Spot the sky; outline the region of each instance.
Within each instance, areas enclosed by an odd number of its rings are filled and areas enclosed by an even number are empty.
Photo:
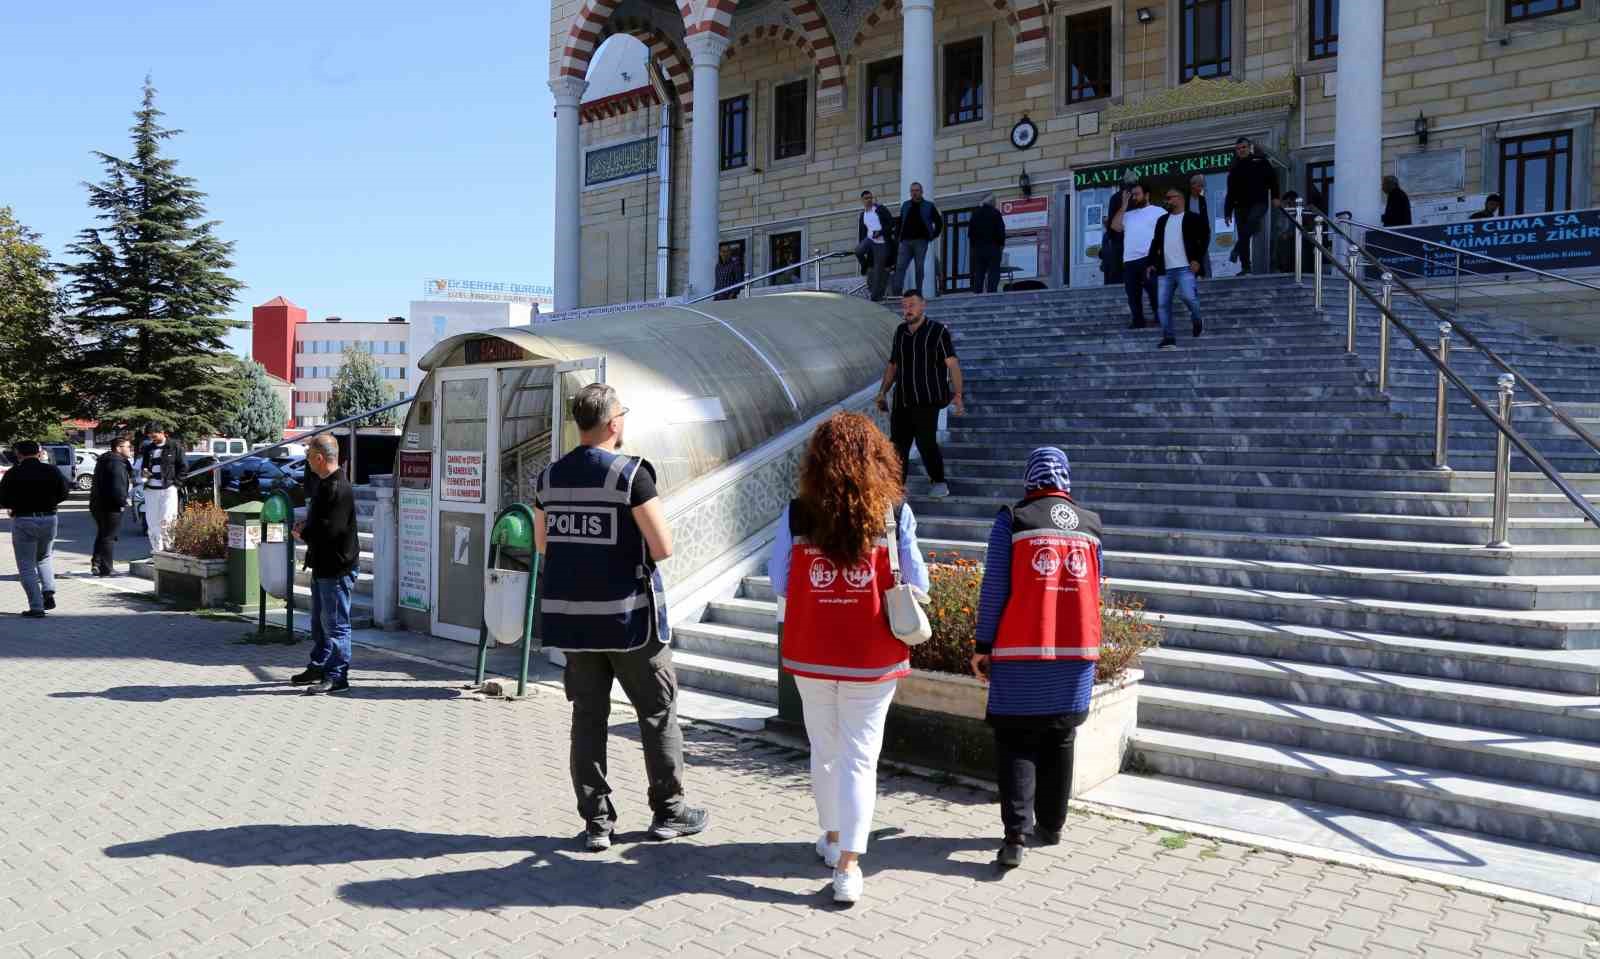
[[[317,319],[374,320],[405,313],[429,276],[549,284],[552,274],[553,103],[548,87],[548,0],[471,0],[465,3],[283,0],[270,4],[185,0],[47,2],[0,2],[0,41],[8,80],[0,88],[0,198],[60,259],[78,232],[93,223],[83,183],[104,175],[92,150],[128,155],[128,134],[146,73],[154,79],[165,125],[185,131],[165,146],[204,193],[220,236],[235,243],[233,275],[246,284],[232,315],[247,321],[251,307],[283,294]],[[247,355],[248,333],[240,331],[229,342]]]

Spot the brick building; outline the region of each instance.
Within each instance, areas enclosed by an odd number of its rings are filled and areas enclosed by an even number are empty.
[[[1600,0],[1063,0],[1043,4],[1028,0],[685,0],[681,10],[653,0],[553,0],[549,68],[557,118],[556,310],[710,289],[719,243],[743,244],[747,272],[761,273],[815,250],[853,247],[860,189],[902,199],[911,180],[921,180],[956,225],[939,252],[946,291],[963,289],[962,214],[991,190],[1002,200],[1032,197],[1013,220],[1013,264],[1052,285],[1098,282],[1092,258],[1111,178],[1126,167],[1207,173],[1214,217],[1220,217],[1223,153],[1239,135],[1252,137],[1279,168],[1284,188],[1319,188],[1366,223],[1379,219],[1381,175],[1397,174],[1415,202],[1506,193],[1508,213],[1590,207],[1600,163],[1593,132],[1600,91]],[[649,50],[648,82],[593,97],[586,82],[596,49],[617,33],[638,37]],[[854,261],[830,261],[823,276],[848,284],[856,273]]]

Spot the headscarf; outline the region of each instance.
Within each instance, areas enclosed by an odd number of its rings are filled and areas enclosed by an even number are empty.
[[[1028,458],[1024,482],[1026,492],[1031,493],[1045,489],[1055,489],[1069,493],[1071,489],[1069,460],[1066,454],[1057,447],[1041,447],[1034,450]]]

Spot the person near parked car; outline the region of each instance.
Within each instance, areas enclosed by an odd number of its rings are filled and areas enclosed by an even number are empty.
[[[977,293],[997,293],[1001,279],[1001,269],[1006,238],[1006,229],[1003,216],[997,208],[995,196],[991,193],[984,197],[983,201],[973,213],[969,225],[969,240],[971,248],[972,292]]]
[[[1158,282],[1158,315],[1163,335],[1157,349],[1176,349],[1173,302],[1174,292],[1183,301],[1191,316],[1193,337],[1202,336],[1203,324],[1197,296],[1197,278],[1200,272],[1200,262],[1206,255],[1208,237],[1200,216],[1186,209],[1185,194],[1174,186],[1166,192],[1167,212],[1156,221],[1146,269]]]
[[[1242,274],[1270,271],[1267,229],[1268,210],[1277,203],[1279,191],[1277,174],[1266,157],[1255,151],[1252,141],[1240,136],[1235,143],[1235,158],[1228,172],[1227,193],[1224,199],[1224,218],[1226,223],[1237,224],[1230,260],[1240,262]]]
[[[823,423],[809,440],[799,479],[799,493],[780,517],[768,568],[784,622],[780,654],[782,668],[796,679],[810,745],[812,789],[821,831],[815,852],[833,870],[834,901],[853,904],[862,896],[864,880],[857,859],[866,852],[876,796],[876,771],[887,715],[899,678],[910,673],[908,649],[889,629],[883,593],[895,584],[897,566],[902,580],[926,591],[929,576],[916,540],[915,518],[904,501],[898,453],[870,419],[858,413],[840,412]]]
[[[22,616],[39,619],[56,606],[52,552],[57,530],[57,507],[70,496],[67,480],[57,468],[49,463],[38,441],[20,441],[12,448],[18,462],[0,477],[0,508],[9,510],[13,521],[11,537],[14,558],[29,606]]]
[[[144,494],[146,525],[152,553],[167,550],[171,543],[171,525],[176,519],[179,509],[179,490],[187,472],[187,461],[181,440],[170,435],[165,425],[155,424],[150,429],[150,441],[146,447],[140,472]]]
[[[929,246],[943,234],[944,223],[941,213],[932,201],[924,198],[924,189],[921,183],[915,182],[909,185],[910,198],[903,203],[897,221],[899,231],[897,256],[893,283],[896,290],[907,289],[906,276],[909,266],[914,265],[915,280],[914,288],[926,296],[924,271]]]
[[[948,327],[925,317],[926,300],[918,289],[908,287],[902,295],[903,323],[895,330],[890,356],[876,400],[879,410],[890,411],[887,395],[892,386],[895,392],[890,421],[890,436],[902,463],[902,483],[908,473],[910,448],[914,442],[930,481],[933,499],[950,496],[938,434],[940,414],[948,406],[957,415],[964,415],[963,376]]]
[[[1383,226],[1392,228],[1412,225],[1412,212],[1408,194],[1401,188],[1397,177],[1393,175],[1383,176],[1381,188],[1386,198],[1385,208],[1381,220]]]
[[[876,202],[874,194],[869,190],[863,190],[860,196],[863,210],[858,220],[858,242],[855,252],[863,275],[867,277],[869,296],[874,303],[884,298],[888,281],[896,261],[897,245],[893,215],[887,208]]]
[[[1152,314],[1159,315],[1156,286],[1153,276],[1148,269],[1148,254],[1154,235],[1155,223],[1164,214],[1160,208],[1149,202],[1147,188],[1142,184],[1137,183],[1123,191],[1122,201],[1112,220],[1111,230],[1121,235],[1123,250],[1123,271],[1125,291],[1131,314],[1130,330],[1146,326],[1143,305],[1148,298]]]
[[[569,408],[580,433],[579,446],[538,474],[534,494],[536,548],[544,558],[535,632],[546,646],[565,654],[564,690],[572,706],[570,770],[587,851],[601,852],[611,848],[617,817],[608,776],[607,747],[612,688],[620,683],[638,718],[653,819],[648,833],[656,841],[701,833],[710,821],[707,810],[686,805],[682,737],[677,712],[677,680],[671,652],[666,595],[659,564],[672,555],[672,536],[657,489],[655,468],[645,459],[621,454],[627,412],[613,387],[599,382],[579,389]]]
[[[1021,865],[1029,832],[1040,846],[1060,843],[1072,784],[1075,730],[1087,718],[1101,642],[1101,518],[1072,499],[1068,458],[1062,450],[1045,446],[1030,453],[1024,473],[1022,500],[1000,510],[990,530],[979,604],[972,670],[988,687],[986,718],[994,733],[1004,838],[996,860],[1004,869]]]
[[[96,535],[91,560],[91,570],[97,576],[111,576],[114,571],[114,545],[117,541],[122,512],[127,507],[133,483],[132,465],[130,460],[131,440],[120,436],[113,440],[110,450],[101,454],[97,460],[91,485],[89,508],[96,525]]]
[[[353,489],[339,462],[339,449],[336,439],[325,432],[308,441],[307,467],[319,477],[315,493],[309,501],[305,520],[295,526],[295,535],[307,545],[305,567],[312,571],[312,649],[307,669],[291,678],[294,685],[307,685],[307,695],[343,692],[349,689],[348,672],[351,660],[351,608],[359,561],[359,541]]]

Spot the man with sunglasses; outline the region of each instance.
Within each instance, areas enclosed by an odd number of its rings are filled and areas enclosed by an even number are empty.
[[[539,474],[534,492],[536,547],[543,559],[535,632],[545,646],[565,653],[564,687],[572,708],[570,767],[580,816],[585,820],[585,845],[593,853],[610,849],[617,816],[607,778],[608,723],[613,682],[620,684],[638,716],[648,781],[648,799],[654,815],[649,834],[658,841],[695,834],[706,828],[707,811],[686,806],[683,787],[682,738],[676,711],[677,682],[672,661],[664,585],[657,565],[672,554],[672,536],[656,489],[654,468],[643,458],[621,455],[627,411],[610,385],[592,384],[577,392],[570,408],[580,432],[580,445]]]

